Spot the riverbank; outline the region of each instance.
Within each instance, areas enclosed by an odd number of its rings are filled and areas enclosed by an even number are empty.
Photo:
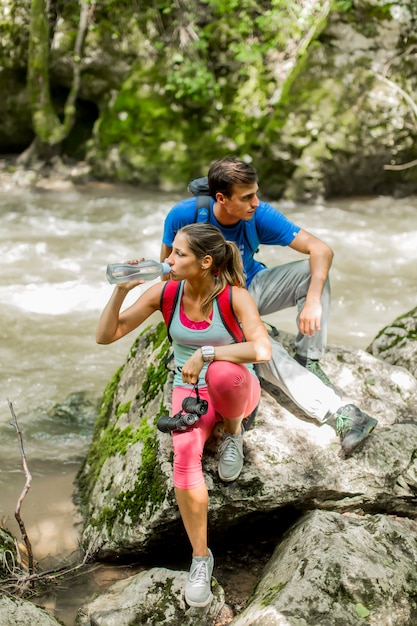
[[[0,189],[6,190],[29,189],[29,188],[56,191],[65,191],[75,186],[87,186],[91,184],[109,185],[110,183],[100,182],[91,175],[91,168],[86,162],[56,157],[49,165],[43,162],[39,162],[31,167],[25,167],[18,164],[18,155],[5,155],[0,157]]]

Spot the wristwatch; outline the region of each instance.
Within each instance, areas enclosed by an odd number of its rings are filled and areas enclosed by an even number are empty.
[[[201,346],[201,351],[204,363],[205,362],[210,362],[214,360],[215,356],[215,350],[214,346]]]

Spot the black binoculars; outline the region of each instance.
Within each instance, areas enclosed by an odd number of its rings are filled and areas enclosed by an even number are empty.
[[[200,399],[197,388],[196,388],[197,397],[188,397],[183,400],[182,405],[182,410],[177,413],[173,416],[164,416],[160,417],[157,423],[157,428],[164,433],[169,433],[175,431],[184,431],[193,427],[199,420],[201,416],[207,413],[208,409],[208,401]]]

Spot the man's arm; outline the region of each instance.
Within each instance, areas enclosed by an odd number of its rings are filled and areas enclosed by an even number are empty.
[[[334,254],[331,248],[321,240],[306,231],[301,229],[295,237],[289,247],[299,252],[309,255],[311,278],[305,304],[301,312],[299,320],[299,331],[305,335],[310,336],[315,334],[316,330],[320,330],[320,323],[322,310],[321,301],[321,296],[325,282],[328,276]]]
[[[162,243],[161,245],[160,260],[162,262],[163,262],[168,258],[172,251],[172,246],[168,246]]]

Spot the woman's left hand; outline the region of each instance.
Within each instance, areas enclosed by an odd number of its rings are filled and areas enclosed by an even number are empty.
[[[203,369],[204,363],[200,348],[199,350],[198,348],[193,354],[184,364],[181,370],[182,375],[182,379],[184,383],[195,384],[198,382],[200,372]]]

